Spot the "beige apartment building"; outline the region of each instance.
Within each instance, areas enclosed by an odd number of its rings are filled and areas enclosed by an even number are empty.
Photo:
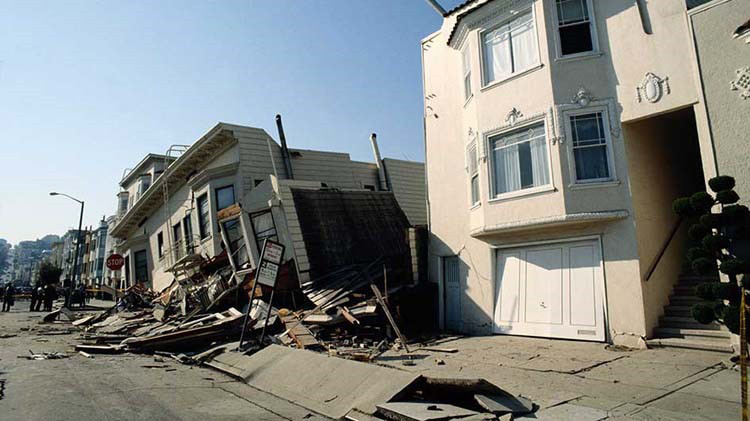
[[[673,199],[704,188],[707,179],[719,173],[736,176],[744,199],[750,198],[749,150],[746,144],[750,113],[750,45],[741,28],[750,18],[749,0],[686,1],[682,0],[470,0],[445,13],[441,29],[422,40],[425,133],[430,232],[430,278],[439,285],[440,321],[444,328],[473,334],[508,334],[607,342],[640,348],[650,344],[729,350],[729,334],[718,326],[696,324],[689,313],[695,279],[682,276],[687,229],[670,210]]]
[[[150,154],[124,176],[120,186],[118,215],[109,224],[110,243],[104,248],[120,253],[125,259],[125,266],[120,272],[107,275],[125,279],[120,288],[141,281],[158,292],[173,283],[174,275],[170,269],[185,256],[199,254],[208,259],[221,255],[224,247],[216,213],[235,204],[242,205],[244,226],[251,231],[249,235],[261,242],[248,244],[250,263],[255,264],[264,234],[288,243],[287,257],[295,258],[299,279],[306,279],[308,261],[301,242],[299,228],[290,188],[338,191],[391,191],[411,225],[426,225],[424,164],[379,157],[374,140],[376,163],[352,161],[347,153],[327,152],[282,147],[262,129],[224,123],[219,123],[191,145],[174,147],[165,155]],[[229,240],[234,248],[238,237]],[[286,221],[285,214],[296,220]],[[290,231],[286,225],[295,225]]]

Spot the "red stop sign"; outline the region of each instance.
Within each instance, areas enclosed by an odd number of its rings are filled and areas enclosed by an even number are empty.
[[[116,271],[121,269],[124,264],[124,257],[119,254],[111,254],[106,260],[106,265],[108,269]]]

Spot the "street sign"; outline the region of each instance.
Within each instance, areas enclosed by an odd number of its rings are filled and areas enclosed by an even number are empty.
[[[283,257],[284,247],[282,244],[266,239],[264,243],[262,254],[259,265],[256,279],[259,284],[265,285],[273,288],[275,286],[281,262]]]
[[[124,263],[124,257],[119,254],[114,254],[110,255],[106,260],[106,265],[108,269],[115,271],[119,270],[123,267]]]

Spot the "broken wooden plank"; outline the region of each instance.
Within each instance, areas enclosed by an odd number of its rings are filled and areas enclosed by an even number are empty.
[[[391,325],[399,338],[407,353],[411,353],[405,339],[398,328],[387,306],[384,301],[382,296],[379,290],[375,284],[370,284],[371,288],[375,294],[376,299],[383,309],[386,316]]]

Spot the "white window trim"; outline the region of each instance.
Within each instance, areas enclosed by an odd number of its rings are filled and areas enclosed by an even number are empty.
[[[614,159],[614,148],[611,124],[608,106],[604,105],[600,105],[580,109],[567,111],[563,113],[566,135],[566,139],[569,139],[567,149],[571,181],[569,187],[594,186],[603,187],[613,185],[614,182],[619,184]],[[575,157],[573,143],[572,129],[570,120],[573,116],[597,113],[598,112],[602,114],[602,122],[606,141],[608,165],[610,177],[604,178],[585,180],[577,180]]]
[[[473,73],[471,55],[471,51],[470,44],[467,39],[463,46],[461,47],[459,51],[461,58],[460,63],[461,85],[461,95],[463,102],[464,107],[469,103],[474,96],[474,84],[472,79]],[[468,64],[468,74],[471,92],[466,97],[465,84],[465,80],[467,76],[467,71],[465,73],[463,59],[464,61],[464,56],[467,56]]]
[[[484,134],[484,142],[486,146],[488,163],[487,167],[489,186],[488,191],[490,196],[488,202],[493,203],[500,202],[505,200],[547,192],[556,190],[554,183],[554,178],[552,170],[552,159],[550,143],[551,137],[549,136],[548,123],[544,114],[539,117],[529,119],[511,126],[506,126],[498,130],[489,131]],[[493,150],[491,149],[490,138],[507,133],[523,129],[523,128],[539,124],[541,122],[544,128],[547,157],[549,183],[544,185],[500,194],[495,194],[494,165]]]
[[[509,16],[505,15],[501,18],[493,21],[484,29],[477,32],[477,37],[479,49],[480,79],[480,91],[496,86],[510,80],[527,74],[542,67],[540,55],[540,46],[537,22],[537,16],[533,1],[516,14]],[[498,27],[515,19],[520,15],[529,11],[531,12],[533,31],[535,38],[537,51],[535,62],[526,68],[517,70],[509,74],[490,82],[486,82],[484,46],[483,39],[485,33],[495,30]]]
[[[467,163],[466,169],[468,177],[468,192],[470,209],[478,208],[481,204],[481,183],[479,177],[480,170],[479,167],[480,162],[479,157],[479,146],[475,135],[468,144],[465,151]],[[477,201],[472,201],[472,181],[475,176],[477,179],[478,188]],[[469,152],[473,147],[475,151],[475,171],[471,172],[470,154]]]
[[[592,45],[592,51],[578,53],[566,55],[562,55],[562,49],[561,45],[559,21],[556,0],[551,0],[554,29],[555,42],[556,46],[556,61],[572,61],[578,59],[601,56],[603,54],[600,50],[598,38],[598,33],[597,22],[595,13],[593,0],[586,0],[587,4],[591,31]]]

